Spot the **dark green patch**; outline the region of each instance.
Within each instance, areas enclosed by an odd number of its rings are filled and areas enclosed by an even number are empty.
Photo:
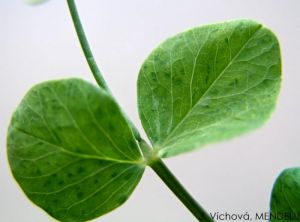
[[[85,172],[85,168],[83,166],[79,166],[77,169],[77,173],[80,174],[84,173]]]
[[[76,195],[78,199],[81,199],[83,196],[84,195],[83,192],[77,192],[77,194]]]
[[[111,174],[112,179],[113,178],[117,176],[118,174],[119,173],[115,172]]]

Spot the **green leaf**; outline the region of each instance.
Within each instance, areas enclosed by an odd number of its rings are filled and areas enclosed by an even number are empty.
[[[29,91],[13,115],[8,134],[8,159],[15,178],[27,196],[36,204],[42,208],[50,215],[62,221],[86,221],[102,215],[121,205],[130,195],[139,181],[144,171],[143,157],[130,129],[125,119],[114,100],[104,91],[82,80],[76,79],[45,82],[34,87]]]
[[[25,0],[25,3],[32,5],[42,4],[43,3],[49,1],[47,0]]]
[[[284,170],[279,176],[276,181],[273,188],[271,200],[271,214],[272,216],[270,221],[274,222],[285,221],[300,221],[300,167],[296,168],[292,168]]]
[[[191,150],[204,145],[233,137],[262,125],[269,117],[274,108],[279,91],[281,78],[281,63],[279,45],[277,39],[271,31],[256,22],[248,20],[237,20],[229,22],[204,26],[186,31],[168,39],[157,47],[145,61],[140,71],[138,81],[138,104],[140,117],[144,128],[152,144],[157,151],[159,156],[168,157]]]

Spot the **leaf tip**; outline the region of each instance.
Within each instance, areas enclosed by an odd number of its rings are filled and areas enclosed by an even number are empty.
[[[25,3],[29,5],[39,5],[48,1],[49,0],[24,0]]]

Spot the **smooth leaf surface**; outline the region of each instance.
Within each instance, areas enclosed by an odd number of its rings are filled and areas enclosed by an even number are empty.
[[[154,148],[158,150],[159,156],[168,157],[200,147],[209,143],[224,140],[261,126],[267,120],[274,108],[279,91],[281,78],[281,63],[279,45],[277,40],[273,33],[258,23],[248,20],[237,20],[229,22],[204,26],[186,31],[168,39],[157,47],[146,60],[140,70],[138,81],[138,104],[140,117],[144,128]]]
[[[270,221],[274,222],[285,221],[300,221],[300,167],[296,168],[292,168],[284,170],[279,176],[276,181],[273,188],[271,200],[271,212],[273,216]]]
[[[26,195],[36,204],[45,210],[52,216],[62,221],[86,221],[107,213],[122,204],[129,196],[139,181],[144,170],[143,157],[130,129],[125,119],[117,106],[110,96],[100,89],[82,80],[76,79],[45,82],[34,87],[28,92],[14,113],[8,133],[8,158],[14,176]]]

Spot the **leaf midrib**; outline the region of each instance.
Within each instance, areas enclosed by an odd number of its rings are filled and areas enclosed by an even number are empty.
[[[249,38],[245,43],[239,50],[236,54],[223,70],[222,70],[218,76],[211,84],[204,93],[200,96],[198,100],[191,108],[177,125],[172,129],[170,133],[166,138],[162,144],[158,144],[158,146],[154,148],[158,150],[159,150],[165,146],[168,142],[169,138],[171,138],[176,131],[184,122],[188,117],[189,115],[194,109],[202,100],[216,83],[222,77],[225,72],[233,63],[233,62],[240,54],[244,49],[248,43],[252,40],[255,35],[262,27],[262,25],[259,25],[258,27]]]
[[[72,156],[75,156],[84,159],[94,159],[106,161],[121,163],[128,164],[134,164],[138,165],[145,164],[141,161],[138,161],[122,160],[106,157],[103,157],[94,155],[84,154],[73,152],[64,147],[58,145],[50,142],[46,140],[29,133],[22,129],[14,126],[12,128],[28,136],[40,141],[41,142],[45,144],[49,145],[58,149],[62,152]]]

